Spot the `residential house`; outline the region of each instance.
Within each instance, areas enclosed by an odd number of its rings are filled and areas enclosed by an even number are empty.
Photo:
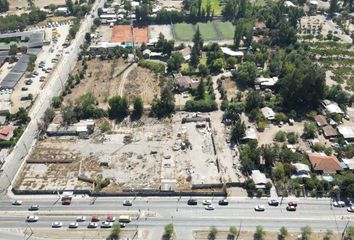
[[[328,156],[324,154],[314,153],[308,155],[313,168],[316,173],[323,174],[334,174],[338,172],[343,170],[342,165],[339,161],[336,156]]]
[[[335,113],[340,114],[344,114],[344,113],[338,105],[337,103],[329,101],[330,100],[324,100],[322,103],[322,105],[326,111],[326,112],[330,114]]]
[[[188,76],[183,76],[180,74],[174,74],[177,86],[177,90],[178,92],[182,92],[189,91],[193,89],[196,89],[198,85],[198,81],[194,81]]]
[[[4,116],[10,113],[11,107],[11,102],[9,101],[0,101],[0,115],[3,115]]]
[[[296,171],[296,174],[292,175],[291,178],[311,178],[310,175],[311,170],[310,169],[308,165],[301,163],[293,163],[295,164],[291,164],[295,167]]]
[[[326,137],[327,139],[336,137],[338,134],[336,130],[330,125],[326,125],[328,126],[325,126],[322,128],[325,139]]]
[[[255,81],[255,87],[256,89],[260,89],[271,88],[275,86],[275,85],[278,81],[279,80],[278,77],[264,78],[266,77],[260,76],[262,77],[258,77]]]
[[[229,57],[232,56],[237,58],[238,62],[242,62],[244,55],[244,53],[240,51],[234,51],[229,48],[225,47],[221,47],[222,52],[224,53],[225,57]]]
[[[262,113],[264,117],[268,120],[274,120],[275,118],[275,113],[271,108],[267,107],[263,107],[261,110]]]
[[[13,127],[9,126],[2,126],[4,127],[0,127],[0,141],[6,141],[10,140],[13,136],[13,131],[14,131]]]
[[[256,188],[265,188],[266,185],[269,181],[266,177],[264,173],[262,173],[258,170],[252,170],[252,172],[251,177],[256,186]]]
[[[247,129],[246,128],[245,135],[243,138],[243,140],[257,140],[258,138],[257,134],[257,130],[254,128],[251,127]]]
[[[345,140],[350,141],[354,141],[354,128],[350,126],[338,126],[337,131],[338,129],[338,132],[342,135]]]
[[[343,158],[342,160],[345,165],[346,170],[347,169],[354,170],[354,158],[348,159],[347,158]]]

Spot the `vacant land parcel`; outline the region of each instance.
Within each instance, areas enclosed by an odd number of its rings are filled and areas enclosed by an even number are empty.
[[[206,41],[210,41],[227,40],[233,39],[234,33],[234,26],[229,22],[212,21],[207,23],[198,23],[197,25],[182,23],[173,25],[173,31],[175,35],[175,39],[178,41],[192,41],[194,35],[198,26],[202,36]]]

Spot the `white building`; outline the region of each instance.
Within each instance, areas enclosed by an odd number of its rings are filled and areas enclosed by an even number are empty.
[[[354,140],[354,128],[349,126],[338,126],[338,129],[337,127],[338,132],[342,135],[344,139],[349,140]]]
[[[275,113],[271,108],[267,107],[263,107],[261,110],[262,113],[264,117],[268,120],[274,120],[275,118]]]

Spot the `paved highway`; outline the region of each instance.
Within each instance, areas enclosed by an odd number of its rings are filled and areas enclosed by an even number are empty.
[[[87,221],[80,224],[79,229],[87,229],[88,221],[92,215],[97,215],[103,218],[108,215],[118,216],[124,214],[131,215],[132,221],[126,228],[131,229],[147,229],[161,231],[167,223],[173,223],[177,232],[185,239],[192,239],[192,231],[198,229],[207,229],[212,225],[227,230],[231,225],[241,226],[243,230],[254,230],[257,225],[262,225],[266,231],[278,231],[281,226],[285,226],[291,231],[297,231],[308,224],[315,231],[324,231],[328,229],[341,233],[347,223],[354,219],[354,214],[347,212],[345,208],[331,208],[329,200],[303,199],[298,201],[299,206],[296,212],[286,212],[286,206],[289,200],[283,200],[283,204],[278,207],[267,206],[267,199],[229,198],[229,206],[218,206],[219,197],[212,199],[215,211],[206,211],[201,203],[204,198],[198,198],[198,206],[188,206],[186,201],[190,198],[157,198],[153,197],[141,198],[124,198],[133,200],[133,207],[126,207],[122,206],[123,198],[98,198],[92,205],[92,198],[76,197],[70,206],[63,206],[53,198],[48,200],[24,200],[22,206],[12,206],[10,201],[0,201],[0,228],[26,228],[25,217],[30,214],[38,215],[40,220],[36,223],[30,223],[31,229],[50,229],[53,221],[63,221],[63,229],[67,229],[69,223],[75,221],[76,216],[83,215],[87,216]],[[27,210],[31,204],[39,204],[41,210],[33,212]],[[258,204],[262,204],[267,209],[263,212],[255,212],[254,207]]]

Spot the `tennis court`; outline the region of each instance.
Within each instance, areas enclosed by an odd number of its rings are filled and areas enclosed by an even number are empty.
[[[117,25],[119,26],[114,26],[112,30],[112,42],[132,42],[131,30],[130,25]],[[139,43],[148,43],[148,28],[149,27],[146,26],[142,27],[134,27],[134,42]]]

